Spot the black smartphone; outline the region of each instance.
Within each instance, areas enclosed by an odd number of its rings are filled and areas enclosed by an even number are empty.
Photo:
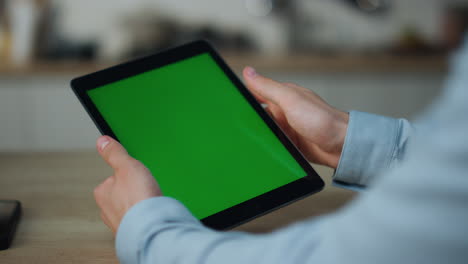
[[[21,213],[21,202],[14,200],[0,200],[0,250],[4,250],[9,248],[13,239],[20,217]]]

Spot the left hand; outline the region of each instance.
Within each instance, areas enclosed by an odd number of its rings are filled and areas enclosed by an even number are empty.
[[[103,158],[114,170],[114,175],[110,176],[94,189],[94,196],[97,204],[101,210],[101,217],[103,221],[115,234],[125,213],[134,205],[139,202],[146,199],[157,196],[162,196],[162,193],[156,181],[148,169],[139,161],[129,156],[127,152],[120,143],[108,136],[103,136],[97,139],[97,148],[99,153]]]
[[[328,166],[336,169],[338,165],[343,147],[349,120],[349,114],[330,105],[311,90],[294,84],[278,82],[258,74],[252,67],[246,67],[243,72],[245,81],[247,87],[260,102],[267,105],[266,109],[271,115],[282,129],[310,162]]]

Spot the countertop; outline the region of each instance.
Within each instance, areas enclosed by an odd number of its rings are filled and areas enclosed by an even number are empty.
[[[439,72],[447,70],[447,57],[440,55],[401,56],[380,54],[368,55],[345,54],[341,55],[295,54],[272,56],[249,54],[220,53],[234,70],[239,71],[247,65],[251,65],[262,71],[275,72],[351,72],[374,71],[397,72],[420,71]],[[35,61],[23,66],[15,66],[9,63],[0,64],[0,76],[48,75],[67,74],[74,75],[78,75],[96,71],[119,63],[117,62],[91,62],[69,61]]]

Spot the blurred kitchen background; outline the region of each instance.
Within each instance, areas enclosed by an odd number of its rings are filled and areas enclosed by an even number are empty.
[[[0,254],[0,263],[49,263],[53,262],[100,263],[107,259],[114,259],[113,238],[99,218],[99,211],[93,200],[92,190],[112,172],[96,153],[94,147],[98,131],[70,89],[69,83],[72,78],[201,37],[210,41],[238,74],[245,65],[252,65],[260,72],[275,79],[297,83],[316,92],[332,105],[344,110],[362,110],[412,120],[440,94],[449,68],[450,56],[461,43],[468,24],[468,0],[175,0],[0,0],[0,199],[18,199],[23,203],[24,213],[12,250]],[[314,166],[328,184],[324,191],[243,225],[238,229],[256,232],[265,232],[302,219],[335,211],[354,197],[354,192],[330,185],[332,169]]]
[[[194,1],[178,0],[0,0],[0,152],[36,152],[92,150],[98,132],[70,90],[69,82],[72,78],[122,61],[152,53],[188,41],[201,38],[211,41],[238,74],[244,65],[252,65],[259,71],[278,80],[294,82],[314,90],[332,104],[342,109],[355,109],[411,119],[438,95],[448,68],[449,54],[455,50],[462,40],[468,21],[468,1],[426,0],[242,0],[235,1],[205,0]]]
[[[449,66],[450,56],[460,44],[468,24],[468,1],[430,0],[147,0],[0,0],[0,198],[21,200],[25,208],[25,216],[18,240],[25,251],[18,250],[19,255],[29,254],[33,263],[38,253],[30,250],[40,245],[54,245],[59,251],[39,250],[62,256],[61,249],[68,241],[76,241],[75,228],[86,230],[86,241],[104,241],[108,252],[112,253],[112,239],[99,219],[99,213],[92,197],[92,189],[112,172],[95,152],[94,145],[99,133],[70,89],[69,83],[72,78],[124,61],[202,37],[210,41],[238,74],[245,65],[252,65],[260,72],[275,79],[297,83],[313,90],[334,106],[344,110],[358,110],[413,119],[440,94]],[[325,191],[249,223],[240,229],[258,232],[267,231],[307,217],[334,211],[353,197],[353,192],[328,186]],[[329,183],[333,170],[316,166],[322,177]],[[67,223],[73,223],[73,228],[67,228]],[[42,228],[49,225],[54,229]]]

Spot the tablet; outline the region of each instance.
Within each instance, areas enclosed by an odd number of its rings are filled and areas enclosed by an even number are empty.
[[[293,144],[211,46],[206,41],[196,41],[191,43],[74,79],[71,84],[73,90],[102,134],[108,135],[119,141],[135,159],[139,160],[151,171],[165,195],[179,200],[206,226],[216,229],[228,229],[323,189],[324,183]]]

